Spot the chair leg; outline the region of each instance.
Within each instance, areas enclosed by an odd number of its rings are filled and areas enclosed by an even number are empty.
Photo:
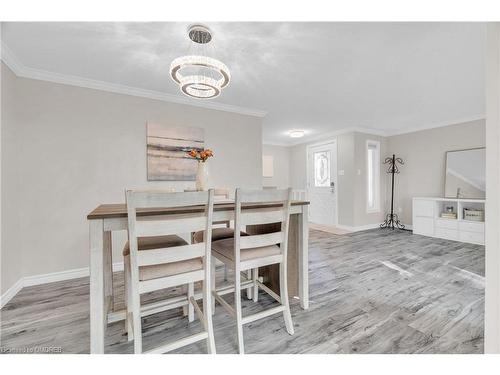
[[[207,339],[207,350],[209,354],[216,354],[216,351],[214,335],[212,317],[212,310],[211,306],[212,304],[213,296],[211,292],[212,286],[207,284],[206,279],[203,283],[203,313],[208,336]]]
[[[188,299],[188,320],[189,322],[193,322],[194,320],[194,306],[189,302],[191,297],[194,297],[194,283],[188,283],[188,291],[187,295]]]
[[[288,296],[287,280],[286,263],[280,263],[280,296],[282,304],[285,308],[283,314],[287,331],[290,335],[294,335],[294,329],[290,311]]]
[[[212,293],[216,290],[216,258],[212,256],[211,258],[210,269],[210,289],[211,289],[209,297],[210,297],[211,307],[211,314],[213,315],[215,314],[216,302],[215,298]]]
[[[258,286],[257,282],[258,278],[258,268],[254,268],[252,272],[252,278],[254,286],[253,289],[253,301],[256,302],[258,301]]]
[[[253,297],[253,289],[254,288],[250,287],[246,289],[247,299],[251,300]],[[250,268],[246,273],[248,281],[252,279],[252,271]]]
[[[234,292],[235,299],[236,321],[237,328],[238,348],[240,354],[244,354],[243,329],[242,320],[241,294],[241,276],[240,272],[239,267],[235,267],[235,294]]]
[[[228,279],[228,269],[227,265],[224,264],[224,281],[227,281]]]
[[[132,296],[132,318],[133,322],[134,340],[134,354],[138,354],[142,353],[142,329],[141,325],[140,304],[140,296],[136,291]]]
[[[127,339],[130,343],[134,338],[132,318],[132,307],[131,288],[130,265],[130,258],[125,256],[124,261],[124,278],[125,300],[126,315],[125,320],[125,329],[127,333]]]

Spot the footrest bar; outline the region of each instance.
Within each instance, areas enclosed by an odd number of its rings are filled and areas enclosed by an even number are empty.
[[[257,281],[257,283],[258,287],[265,291],[268,294],[278,302],[281,303],[281,299],[280,296],[264,284],[259,281]]]
[[[147,354],[160,354],[164,353],[186,346],[191,344],[208,338],[208,332],[200,332],[202,333],[195,334],[166,345],[164,345],[143,353]]]
[[[191,297],[190,300],[191,304],[193,305],[199,320],[201,321],[203,326],[206,332],[208,330],[203,312],[201,310],[197,302],[194,298],[195,297]]]
[[[217,292],[213,291],[212,292],[212,293],[215,298],[234,318],[236,316],[234,308],[227,303]]]
[[[278,306],[258,313],[247,316],[242,318],[242,324],[246,324],[264,318],[284,311],[285,307],[286,306]]]
[[[220,295],[225,295],[227,294],[234,293],[235,289],[234,285],[229,285],[231,286],[228,286],[217,289],[217,293]],[[241,283],[241,289],[245,289],[249,287],[253,286],[253,282],[254,281],[250,280]]]

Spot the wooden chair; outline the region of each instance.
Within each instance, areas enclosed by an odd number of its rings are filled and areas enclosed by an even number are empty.
[[[235,201],[235,228],[240,228],[247,225],[258,225],[274,223],[281,223],[279,231],[265,234],[241,236],[237,229],[234,238],[220,240],[212,242],[212,255],[234,270],[234,289],[235,307],[230,306],[216,291],[215,286],[214,272],[212,269],[212,293],[215,299],[236,318],[239,353],[244,353],[243,330],[243,325],[277,313],[283,313],[287,332],[293,336],[294,330],[289,307],[287,283],[287,251],[289,224],[290,219],[291,189],[281,190],[251,190],[237,189]],[[241,283],[241,272],[252,270],[253,300],[257,301],[258,291],[260,287],[277,301],[280,305],[255,314],[243,317],[241,307],[241,289],[248,286]],[[280,296],[259,281],[257,268],[279,263],[280,275]],[[272,204],[267,211],[255,211],[251,209],[251,204]],[[242,206],[249,205],[246,209],[242,211]]]
[[[125,260],[125,276],[127,312],[126,317],[126,325],[130,341],[134,339],[134,353],[142,353],[141,311],[140,294],[180,285],[189,285],[187,295],[179,300],[178,296],[172,306],[177,307],[188,305],[193,307],[202,323],[204,331],[148,351],[154,353],[164,353],[206,339],[209,353],[216,353],[212,322],[210,286],[211,256],[211,234],[214,191],[210,190],[206,192],[178,193],[126,191],[129,241],[124,250]],[[203,206],[205,211],[197,215],[158,215],[158,218],[141,219],[139,210],[143,208],[170,207]],[[195,244],[189,244],[174,234],[196,231],[203,229],[208,233],[206,241]],[[203,313],[194,297],[194,284],[198,281],[203,281]],[[158,247],[158,243],[164,243],[164,247]]]
[[[218,221],[213,223],[213,225],[223,225],[223,227],[213,228],[212,231],[212,241],[215,241],[228,238],[234,238],[234,230],[231,226],[231,222],[229,221]],[[220,189],[215,189],[214,194],[215,198],[213,199],[216,201],[218,196],[227,200],[230,198],[230,194],[229,189],[219,188]],[[193,243],[197,243],[203,241],[203,231],[199,231],[192,234],[192,239]],[[227,266],[224,265],[224,280],[227,280],[228,275],[227,270]],[[241,232],[241,235],[247,236],[246,232]]]

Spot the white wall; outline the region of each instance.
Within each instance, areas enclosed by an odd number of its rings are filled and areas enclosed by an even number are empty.
[[[262,182],[263,186],[275,186],[278,188],[286,188],[290,186],[290,148],[288,147],[271,145],[266,145],[264,144],[262,149],[263,155],[268,155],[273,157],[273,168],[274,172],[273,177],[263,177]]]
[[[153,188],[173,186],[180,190],[187,186],[194,187],[194,182],[148,182],[146,171],[146,122],[150,121],[167,125],[205,127],[205,146],[214,149],[215,157],[209,162],[211,186],[234,188],[240,186],[258,188],[262,187],[262,119],[255,117],[69,86],[22,78],[15,78],[15,106],[19,108],[9,150],[2,150],[7,160],[17,159],[17,168],[9,167],[14,173],[8,181],[2,200],[12,205],[3,207],[2,214],[10,219],[17,212],[19,216],[19,229],[24,235],[16,237],[15,248],[12,242],[15,231],[9,233],[4,226],[16,224],[2,222],[8,253],[15,251],[17,260],[22,257],[23,276],[55,272],[88,266],[88,225],[85,216],[100,203],[124,202],[124,188]],[[114,261],[120,261],[121,244],[117,244]],[[11,261],[1,266],[8,270]],[[2,285],[2,292],[10,285]],[[3,178],[7,172],[2,168]]]
[[[17,157],[15,136],[16,126],[15,117],[17,109],[15,98],[16,91],[15,84],[16,79],[13,73],[2,64],[1,69],[1,124],[2,128],[1,141],[1,229],[2,233],[1,242],[1,295],[22,277],[22,254],[20,249],[17,244],[19,237],[18,226],[19,216],[16,205],[16,201],[11,197],[16,194],[17,185]]]
[[[439,197],[444,195],[446,151],[465,149],[485,146],[486,139],[485,130],[485,120],[478,120],[459,124],[414,132],[395,136],[388,137],[388,152],[402,158],[405,164],[400,169],[400,174],[396,175],[395,198],[395,209],[404,224],[412,225],[412,198],[416,196],[430,196]]]
[[[485,306],[485,353],[500,353],[500,233],[498,229],[500,221],[499,193],[500,179],[500,59],[500,23],[490,23],[487,29],[487,34],[486,105],[486,233]]]

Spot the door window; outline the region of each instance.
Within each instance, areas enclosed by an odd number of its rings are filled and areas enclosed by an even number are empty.
[[[330,155],[330,151],[323,151],[319,152],[314,152],[314,187],[330,187],[330,162],[331,164]]]

